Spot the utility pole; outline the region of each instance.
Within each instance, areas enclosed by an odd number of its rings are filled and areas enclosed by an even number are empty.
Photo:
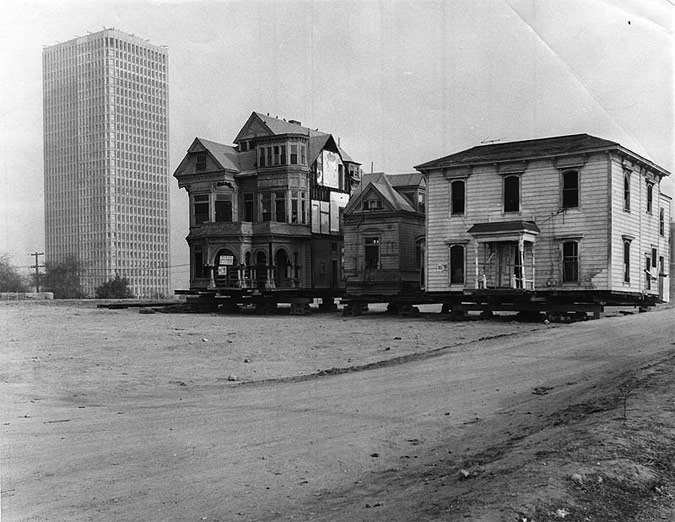
[[[44,256],[44,253],[40,253],[36,251],[36,252],[28,255],[36,257],[35,258],[35,265],[33,265],[33,268],[35,268],[35,276],[36,292],[40,292],[39,283],[39,268],[44,267],[44,265],[39,265],[38,257],[40,256]]]

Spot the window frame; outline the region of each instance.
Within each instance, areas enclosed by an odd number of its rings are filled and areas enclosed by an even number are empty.
[[[503,189],[502,200],[504,213],[517,213],[521,212],[521,175],[517,174],[510,174],[504,176],[502,185]],[[508,184],[509,180],[515,180],[517,183],[517,195],[515,209],[511,208],[513,202],[507,201],[507,190],[509,189]],[[511,203],[511,204],[507,210],[507,203]]]
[[[233,198],[232,194],[215,194],[214,209],[214,215],[215,222],[222,223],[226,223],[233,222]],[[225,219],[218,219],[223,216],[225,216]],[[229,205],[229,212],[226,210]],[[225,207],[225,211],[223,213],[223,207]]]
[[[256,221],[255,206],[255,194],[252,192],[248,192],[243,194],[243,221],[248,222],[252,222]]]
[[[579,241],[568,239],[561,242],[561,255],[562,263],[561,267],[562,271],[562,284],[578,284],[580,281],[580,270]],[[574,251],[570,254],[566,253],[566,246],[572,246]],[[571,267],[572,275],[568,276],[569,272],[568,267]]]
[[[273,213],[274,221],[282,223],[286,223],[288,221],[287,216],[286,191],[275,191],[273,194]]]
[[[624,238],[623,241],[623,283],[630,284],[630,271],[631,267],[630,260],[631,254],[630,250],[631,244],[631,240]]]
[[[198,172],[202,172],[206,171],[207,167],[207,156],[206,152],[200,152],[196,154],[195,165],[195,171]]]
[[[211,203],[209,194],[195,194],[191,196],[191,214],[193,226],[199,226],[204,223],[207,223],[211,221]],[[206,212],[197,212],[197,207],[206,206]],[[198,221],[198,216],[205,216],[206,218]]]
[[[381,268],[381,250],[380,248],[381,240],[380,236],[366,236],[364,239],[364,270],[376,270]],[[372,254],[373,250],[376,254],[374,257]],[[374,260],[374,263],[368,261]]]
[[[624,203],[623,207],[624,212],[631,212],[631,173],[629,170],[625,170],[623,179],[624,183],[624,190],[623,188],[624,196]]]
[[[650,181],[647,181],[646,184],[647,184],[646,205],[646,212],[651,215],[653,214],[653,199],[654,183]]]
[[[665,210],[662,206],[659,211],[659,234],[661,237],[665,237]]]
[[[466,214],[466,181],[463,179],[456,179],[451,181],[450,186],[450,215],[460,215],[462,216]],[[456,204],[460,199],[460,198],[456,196],[455,186],[460,186],[461,183],[462,190],[461,191],[461,210],[456,209]]]
[[[578,169],[569,169],[561,172],[561,208],[566,209],[580,208],[580,177]],[[571,188],[567,187],[567,180],[570,174],[575,174],[575,182],[576,186]],[[572,203],[566,201],[570,196],[570,194],[574,194],[573,199],[576,200]]]
[[[450,286],[455,286],[459,285],[464,286],[466,285],[466,268],[467,270],[466,261],[466,245],[461,243],[452,243],[448,245],[448,277]],[[456,267],[454,261],[458,261],[459,257],[454,257],[453,252],[459,249],[461,249],[461,267]],[[456,272],[459,268],[461,277],[456,277]]]

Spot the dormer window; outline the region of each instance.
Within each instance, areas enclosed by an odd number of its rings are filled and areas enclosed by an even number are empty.
[[[376,199],[371,199],[367,200],[363,200],[363,210],[380,210],[384,209],[382,200]]]
[[[205,171],[207,166],[207,160],[206,153],[199,153],[196,157],[195,171]]]

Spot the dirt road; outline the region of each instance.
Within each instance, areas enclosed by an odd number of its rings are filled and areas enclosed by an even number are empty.
[[[435,317],[402,320],[379,314],[344,319],[335,314],[295,317],[140,315],[135,310],[103,311],[84,306],[3,304],[0,388],[2,395],[2,520],[453,520],[432,509],[424,516],[420,510],[426,499],[439,498],[439,482],[428,475],[441,466],[454,470],[469,457],[529,430],[534,423],[594,395],[594,390],[618,382],[636,368],[672,357],[675,335],[674,309],[558,326],[492,322],[450,323]],[[325,369],[366,365],[385,360],[379,367],[336,375],[311,376]],[[444,497],[453,497],[451,480]]]

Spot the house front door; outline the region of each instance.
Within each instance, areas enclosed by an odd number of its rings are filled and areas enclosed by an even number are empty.
[[[519,261],[517,245],[512,243],[501,243],[497,245],[497,288],[513,288],[514,274],[517,278],[520,270],[520,265]]]

